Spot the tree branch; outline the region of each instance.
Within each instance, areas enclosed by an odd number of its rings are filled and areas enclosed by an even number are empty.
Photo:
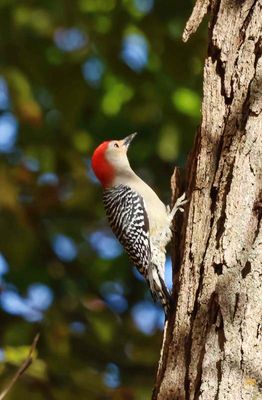
[[[22,376],[32,363],[33,361],[33,354],[36,348],[40,336],[39,332],[34,338],[33,342],[30,348],[30,350],[28,356],[23,362],[11,380],[7,386],[2,392],[0,395],[0,400],[3,400],[8,393],[12,388],[18,379]]]
[[[210,0],[197,0],[191,15],[186,24],[182,37],[183,41],[186,42],[190,37],[198,28],[203,18],[207,12],[210,2]]]

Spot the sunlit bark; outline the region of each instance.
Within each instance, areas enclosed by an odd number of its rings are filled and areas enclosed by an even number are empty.
[[[185,212],[182,231],[173,244],[182,256],[174,261],[174,292],[175,306],[166,326],[164,342],[153,395],[153,399],[162,400],[200,399],[205,400],[248,400],[260,398],[262,362],[261,327],[261,276],[262,254],[261,205],[262,175],[262,80],[261,36],[262,32],[262,1],[215,0],[211,1],[199,0],[196,5],[184,32],[184,41],[197,29],[206,11],[210,12],[208,52],[204,68],[202,119],[193,150],[188,163],[187,195],[191,201]]]

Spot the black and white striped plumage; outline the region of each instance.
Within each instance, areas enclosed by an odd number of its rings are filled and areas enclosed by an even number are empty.
[[[123,185],[119,185],[103,191],[103,201],[108,219],[112,230],[129,255],[131,260],[142,274],[144,275],[149,265],[151,257],[149,234],[149,224],[147,215],[142,197],[130,188]]]
[[[117,185],[103,191],[103,201],[108,219],[112,230],[127,252],[131,260],[146,280],[150,288],[152,296],[155,300],[160,300],[167,313],[169,298],[170,296],[166,288],[162,275],[163,271],[160,271],[158,263],[152,262],[153,256],[152,252],[159,251],[155,247],[151,250],[151,245],[149,231],[149,221],[143,199],[138,193],[127,186],[123,185]]]

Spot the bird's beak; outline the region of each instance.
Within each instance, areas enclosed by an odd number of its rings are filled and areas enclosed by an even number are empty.
[[[137,132],[136,132],[134,133],[133,133],[128,136],[124,139],[123,138],[123,143],[127,150],[131,142],[135,137],[137,134]]]

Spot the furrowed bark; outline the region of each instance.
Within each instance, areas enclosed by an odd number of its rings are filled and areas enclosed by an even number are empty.
[[[184,33],[184,41],[195,31],[207,9],[210,13],[208,52],[204,68],[202,120],[196,136],[195,145],[188,163],[187,196],[190,200],[184,216],[184,225],[179,240],[174,239],[173,248],[180,256],[174,263],[174,293],[175,307],[167,323],[153,397],[154,400],[189,400],[193,399],[212,400],[247,400],[262,398],[261,387],[262,356],[261,333],[262,284],[261,279],[262,253],[261,207],[262,187],[262,0],[210,0],[197,3]]]

